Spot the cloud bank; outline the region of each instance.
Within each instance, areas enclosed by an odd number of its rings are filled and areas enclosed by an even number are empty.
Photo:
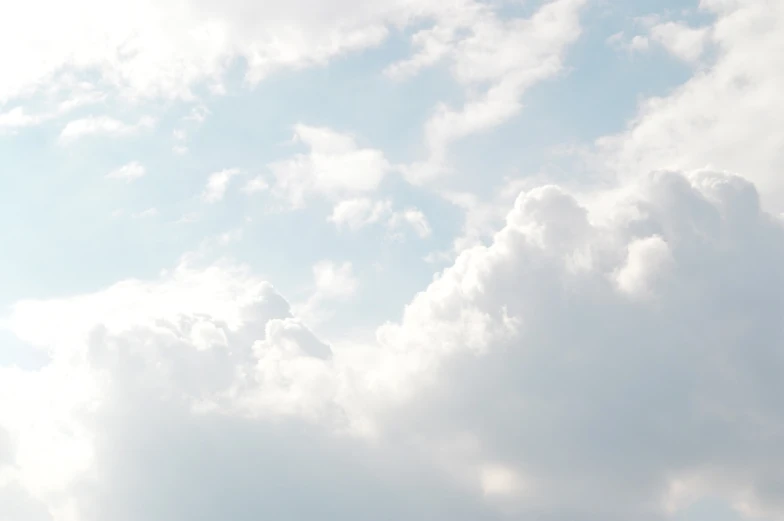
[[[490,245],[467,249],[406,307],[401,320],[382,325],[371,343],[324,342],[315,336],[270,284],[232,262],[198,267],[187,261],[154,281],[125,280],[101,292],[70,298],[18,303],[4,325],[20,338],[50,356],[40,370],[0,369],[0,468],[2,505],[15,520],[183,520],[204,517],[309,519],[318,514],[351,519],[514,519],[531,516],[544,519],[661,520],[700,497],[721,496],[745,514],[762,513],[774,519],[782,514],[780,437],[784,423],[781,404],[784,260],[784,230],[780,221],[761,210],[755,187],[738,177],[702,170],[694,173],[660,172],[639,183],[611,205],[584,206],[557,185],[522,192]],[[331,282],[346,269],[322,263],[314,271],[321,287],[340,292]]]

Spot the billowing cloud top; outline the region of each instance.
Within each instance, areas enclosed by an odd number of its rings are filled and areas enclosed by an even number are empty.
[[[0,521],[366,520],[739,521],[784,519],[784,378],[784,231],[780,167],[784,138],[775,126],[784,114],[777,97],[784,79],[773,63],[784,43],[784,8],[766,0],[681,2],[655,14],[635,3],[548,0],[536,3],[408,0],[263,3],[202,0],[176,2],[34,2],[21,3],[0,20],[0,125],[1,207],[6,225],[0,318]],[[632,79],[642,60],[660,79]]]

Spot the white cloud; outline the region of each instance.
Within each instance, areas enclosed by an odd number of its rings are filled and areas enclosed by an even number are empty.
[[[456,108],[443,103],[439,104],[425,126],[425,136],[430,156],[422,163],[411,165],[405,171],[407,178],[414,183],[426,182],[449,171],[446,165],[447,149],[452,142],[473,134],[489,130],[509,120],[522,109],[522,95],[530,86],[559,74],[563,67],[563,57],[567,49],[580,36],[579,12],[584,0],[556,0],[543,5],[529,18],[502,19],[488,8],[476,7],[446,21],[441,25],[417,33],[412,41],[422,49],[413,58],[391,65],[386,72],[393,77],[404,77],[448,57],[452,63],[452,71],[455,78],[469,93],[463,107]],[[459,33],[465,33],[463,37],[455,37]]]
[[[139,161],[132,161],[114,170],[105,176],[110,179],[123,180],[127,182],[131,182],[146,175],[146,169]]]
[[[320,299],[326,299],[330,300],[339,299],[345,299],[352,296],[356,293],[358,286],[358,282],[353,273],[353,268],[351,262],[345,262],[339,265],[331,261],[326,260],[318,263],[313,267],[314,280],[317,293]]]
[[[141,118],[139,122],[135,124],[131,124],[106,116],[90,116],[84,118],[73,120],[66,124],[59,134],[59,143],[65,145],[89,136],[100,135],[119,137],[129,136],[154,127],[155,123],[155,119],[147,116]]]
[[[269,187],[267,182],[263,176],[257,176],[247,182],[243,188],[243,191],[250,194],[266,191]]]
[[[297,69],[324,64],[336,56],[377,45],[387,37],[390,26],[401,27],[472,8],[477,4],[471,0],[446,3],[433,0],[380,0],[372,3],[356,0],[340,0],[326,3],[312,0],[297,0],[283,4],[260,3],[253,0],[186,0],[182,2],[124,1],[75,0],[67,5],[51,0],[32,0],[15,6],[0,22],[0,63],[7,72],[0,82],[0,104],[21,95],[30,95],[51,85],[71,89],[73,78],[100,77],[100,88],[119,92],[131,99],[158,97],[193,99],[195,86],[204,85],[215,94],[224,91],[224,76],[237,59],[244,61],[246,82],[253,84],[280,69]]]
[[[96,92],[91,84],[84,82],[80,82],[70,86],[70,91],[67,99],[58,100],[59,92],[50,93],[44,100],[36,104],[30,103],[35,106],[31,114],[26,106],[18,105],[4,112],[0,112],[0,131],[6,131],[15,132],[19,129],[37,126],[63,116],[76,108],[100,102],[105,98],[103,94]]]
[[[389,200],[375,201],[369,198],[355,198],[342,201],[334,206],[332,214],[328,217],[329,221],[334,223],[337,228],[355,231],[375,223],[385,222],[387,227],[392,230],[397,230],[405,226],[409,227],[421,238],[429,237],[432,232],[428,219],[421,210],[412,207],[401,210],[394,210],[393,203]]]
[[[630,295],[637,296],[646,296],[655,291],[656,287],[661,283],[659,279],[663,270],[666,270],[671,259],[671,253],[666,242],[660,236],[653,236],[631,242],[628,247],[628,255],[626,263],[617,273],[617,282],[620,289]]]
[[[22,106],[18,106],[0,114],[0,131],[5,130],[12,130],[37,125],[41,120],[40,116],[28,114]]]
[[[701,43],[709,34],[712,51],[701,68],[685,83],[668,95],[647,99],[626,131],[600,139],[598,144],[606,160],[601,168],[606,169],[608,163],[618,175],[664,168],[692,169],[705,167],[741,173],[756,184],[766,204],[778,212],[784,208],[784,178],[780,174],[780,167],[784,162],[784,135],[780,123],[784,115],[784,100],[779,94],[784,88],[784,69],[772,65],[771,58],[784,54],[784,4],[762,0],[743,2],[703,1],[700,6],[706,13],[716,16],[715,22],[704,28],[694,28],[700,34],[687,32],[683,41],[673,37],[671,47],[688,59],[695,57],[700,46],[690,44],[691,39]],[[670,27],[680,32],[685,26],[677,24]]]
[[[206,106],[200,104],[191,108],[191,110],[188,115],[184,119],[184,121],[189,122],[199,125],[203,124],[207,117],[211,112]]]
[[[415,208],[409,208],[399,212],[395,212],[391,217],[389,223],[392,228],[398,228],[404,223],[411,227],[420,238],[426,238],[430,236],[432,232],[429,222],[423,212]]]
[[[452,51],[457,28],[436,26],[421,30],[414,34],[411,39],[412,45],[419,48],[418,52],[411,57],[402,61],[394,63],[385,68],[384,73],[391,78],[397,80],[402,80],[414,75],[424,68],[434,65],[444,58]]]
[[[346,301],[355,295],[359,287],[359,280],[355,277],[352,262],[345,262],[338,264],[329,260],[323,260],[313,265],[313,289],[309,298],[303,303],[294,306],[293,310],[295,314],[311,325],[317,325],[332,317],[333,313],[329,308],[337,301]]]
[[[217,203],[223,199],[230,183],[232,179],[242,173],[239,169],[234,168],[230,169],[225,169],[214,173],[209,176],[206,186],[202,194],[202,199],[208,203]]]
[[[615,33],[607,39],[607,43],[613,47],[626,50],[631,53],[649,51],[653,45],[658,44],[678,59],[691,63],[697,62],[703,55],[710,42],[710,29],[706,27],[693,28],[683,23],[670,21],[662,22],[658,16],[645,17],[638,21],[645,28],[647,35],[639,34],[626,41],[624,32]]]
[[[631,184],[583,203],[561,187],[510,184],[488,203],[471,194],[446,194],[468,212],[453,263],[412,299],[399,319],[380,326],[369,340],[327,344],[309,329],[359,294],[360,282],[352,262],[323,261],[313,266],[310,299],[293,310],[268,282],[229,261],[198,267],[194,256],[151,281],[125,280],[96,293],[57,299],[19,301],[0,324],[47,357],[40,369],[0,368],[0,520],[34,521],[315,519],[508,520],[665,521],[701,497],[716,497],[732,503],[742,516],[784,517],[784,455],[780,449],[784,423],[781,347],[784,343],[784,230],[781,219],[763,211],[752,184],[714,171],[659,172],[640,182],[639,172],[667,165],[700,166],[710,161],[757,180],[769,205],[781,186],[781,74],[769,61],[781,51],[782,9],[760,1],[702,0],[720,21],[705,30],[652,22],[644,45],[659,43],[690,63],[705,59],[704,45],[717,45],[716,61],[671,95],[647,102],[626,133],[601,141],[606,157]],[[32,0],[11,9],[17,22],[38,11],[33,36],[0,19],[0,45],[1,63],[21,67],[21,74],[0,78],[0,99],[47,82],[64,67],[85,69],[133,95],[185,96],[197,80],[220,92],[220,75],[235,54],[250,58],[250,82],[279,67],[304,67],[382,39],[389,21],[436,20],[413,39],[423,52],[386,70],[395,79],[448,59],[460,83],[479,93],[460,109],[442,106],[428,129],[433,158],[457,138],[499,124],[520,108],[526,86],[558,72],[579,2],[552,2],[526,23],[503,22],[482,5],[459,1],[446,8],[419,1],[289,3],[195,0],[160,7],[155,2],[109,3],[82,0],[65,7]],[[308,151],[272,165],[272,191],[296,206],[316,196],[334,204],[330,222],[353,230],[376,223],[432,234],[423,212],[375,197],[391,168],[383,154],[331,129],[299,125],[295,134]],[[93,117],[69,123],[71,139],[98,133],[128,135],[136,125]],[[221,201],[238,169],[212,173],[202,196],[207,203]],[[23,108],[4,112],[9,127],[37,124]],[[210,249],[242,238],[238,229],[204,241]],[[266,177],[256,177],[244,189],[266,189]],[[424,164],[421,172],[438,172],[443,165]],[[72,15],[76,28],[59,26]]]
[[[584,207],[557,186],[542,187],[522,192],[492,243],[467,250],[407,306],[400,321],[380,327],[375,344],[324,344],[290,313],[287,301],[247,269],[226,264],[198,267],[185,263],[154,281],[127,280],[92,295],[16,304],[5,323],[18,337],[50,354],[42,370],[0,369],[0,431],[11,441],[0,447],[0,466],[11,461],[10,488],[0,488],[0,503],[21,521],[50,517],[55,521],[115,519],[191,519],[195,510],[209,517],[307,519],[328,511],[346,519],[372,519],[381,503],[394,519],[446,520],[546,518],[608,521],[638,519],[664,520],[688,498],[720,497],[748,512],[757,511],[774,520],[782,515],[780,476],[784,464],[778,446],[784,416],[779,405],[784,303],[779,295],[784,279],[784,229],[778,220],[762,212],[749,184],[728,175],[700,172],[687,177],[673,173],[656,174],[611,208]],[[348,265],[325,262],[314,267],[314,286],[331,298],[349,298],[356,291]],[[656,299],[637,299],[640,288],[655,290]]]
[[[706,46],[709,42],[710,33],[709,28],[704,27],[700,28],[693,28],[681,23],[673,22],[667,22],[655,26],[650,30],[651,38],[662,46],[675,56],[687,62],[695,62],[702,56]]]
[[[427,432],[433,452],[460,433],[470,433],[474,442],[451,453],[453,461],[501,462],[502,468],[481,473],[484,492],[515,491],[501,503],[511,520],[536,515],[551,519],[669,519],[663,499],[678,482],[697,476],[707,484],[695,498],[720,497],[740,507],[748,499],[771,520],[780,517],[782,507],[775,483],[780,463],[770,461],[775,435],[784,423],[780,408],[770,398],[779,386],[776,370],[763,369],[776,358],[784,333],[780,318],[784,308],[775,288],[784,281],[784,228],[774,218],[761,212],[748,183],[720,174],[701,172],[688,179],[673,173],[658,174],[613,209],[580,207],[576,200],[553,186],[521,193],[503,228],[490,244],[468,250],[408,306],[401,323],[387,325],[377,333],[382,345],[397,354],[384,359],[385,377],[373,374],[374,388],[403,393],[417,404],[394,418],[396,423],[409,420],[419,433]]]
[[[648,37],[644,35],[636,35],[627,41],[625,39],[625,35],[623,31],[615,33],[606,39],[606,43],[613,48],[624,50],[630,53],[647,51],[650,47],[650,41]]]
[[[464,220],[461,231],[453,241],[452,247],[448,250],[432,252],[425,257],[425,261],[438,264],[446,261],[451,262],[463,251],[478,245],[485,244],[493,235],[503,223],[508,212],[506,211],[513,203],[519,193],[537,186],[536,180],[529,178],[521,179],[506,179],[499,189],[495,190],[491,197],[485,200],[471,193],[465,192],[446,192],[442,194],[445,199],[464,212]]]
[[[182,119],[182,124],[190,126],[192,128],[197,128],[203,124],[210,112],[208,108],[202,104],[198,104],[191,108],[189,114]],[[187,145],[188,137],[188,131],[184,128],[177,128],[172,131],[172,135],[175,141],[172,151],[178,155],[183,155],[187,154],[189,150]]]
[[[300,153],[290,159],[273,163],[269,167],[276,180],[274,191],[295,207],[301,207],[309,196],[316,194],[330,198],[337,198],[376,191],[391,167],[380,150],[359,147],[353,137],[326,128],[309,126],[300,124],[295,126],[295,141],[301,142],[309,148],[308,153]]]
[[[384,218],[389,216],[392,212],[392,202],[387,200],[381,201],[374,201],[369,198],[355,198],[342,201],[335,205],[333,211],[328,220],[332,222],[339,228],[346,228],[352,231],[358,230],[368,225],[375,223]]]

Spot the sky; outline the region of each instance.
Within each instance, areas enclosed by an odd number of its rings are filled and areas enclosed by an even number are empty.
[[[784,191],[784,66],[784,1],[766,0],[292,0],[282,3],[241,0],[29,0],[4,7],[0,31],[0,521],[420,520],[425,521],[776,521],[784,519]]]

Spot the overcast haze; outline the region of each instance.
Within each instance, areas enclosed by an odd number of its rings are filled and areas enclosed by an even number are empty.
[[[780,521],[784,516],[784,6],[782,0],[216,0],[29,0],[0,6],[0,521],[382,521]]]

